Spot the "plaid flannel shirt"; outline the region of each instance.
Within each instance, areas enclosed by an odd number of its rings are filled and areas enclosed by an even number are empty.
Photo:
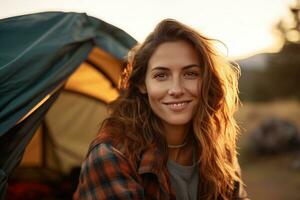
[[[176,199],[175,194],[170,185],[167,168],[160,164],[164,162],[163,155],[155,148],[150,148],[145,151],[137,165],[129,162],[125,155],[110,142],[104,141],[98,136],[91,144],[88,155],[82,166],[78,187],[73,197],[75,200],[79,199],[100,200],[163,200],[171,200]],[[247,196],[241,185],[241,184],[236,183],[235,199],[248,200]]]

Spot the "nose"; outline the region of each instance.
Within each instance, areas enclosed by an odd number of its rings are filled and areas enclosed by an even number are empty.
[[[184,89],[182,84],[180,80],[174,80],[172,84],[168,91],[168,94],[171,96],[175,97],[179,97],[183,95],[184,93]]]

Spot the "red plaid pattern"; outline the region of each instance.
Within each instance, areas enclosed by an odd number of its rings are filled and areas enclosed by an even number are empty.
[[[176,199],[174,194],[175,194],[170,185],[168,172],[161,153],[155,148],[150,148],[141,155],[141,159],[137,161],[138,165],[129,162],[129,161],[123,153],[113,146],[111,142],[104,142],[99,136],[91,145],[88,155],[82,166],[78,187],[73,197],[75,200],[79,199],[94,200],[166,200],[171,200]],[[235,199],[248,200],[247,195],[240,183],[236,183]]]

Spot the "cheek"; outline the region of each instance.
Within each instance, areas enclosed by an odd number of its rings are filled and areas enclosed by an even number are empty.
[[[147,86],[146,85],[147,91],[148,99],[151,109],[156,115],[160,116],[160,114],[162,110],[162,102],[166,94],[166,90],[163,85],[159,84],[160,85],[155,84],[151,84]]]
[[[149,100],[150,101],[159,101],[164,97],[165,93],[165,92],[164,88],[158,85],[152,85],[149,87],[147,87],[147,92]]]
[[[196,97],[200,96],[201,92],[201,81],[199,80],[195,81],[193,81],[186,83],[186,88],[191,95]]]
[[[166,84],[159,83],[152,80],[146,79],[146,81],[145,81],[147,93],[149,100],[153,101],[157,101],[163,98],[166,93],[167,89],[167,88]]]

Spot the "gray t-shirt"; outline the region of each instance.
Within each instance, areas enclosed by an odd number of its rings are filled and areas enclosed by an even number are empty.
[[[194,164],[190,166],[184,166],[177,163],[176,162],[169,159],[167,165],[167,166],[170,176],[171,185],[174,190],[176,194],[176,199],[179,200],[197,200],[198,194],[199,172],[199,168],[198,163],[194,161]]]

